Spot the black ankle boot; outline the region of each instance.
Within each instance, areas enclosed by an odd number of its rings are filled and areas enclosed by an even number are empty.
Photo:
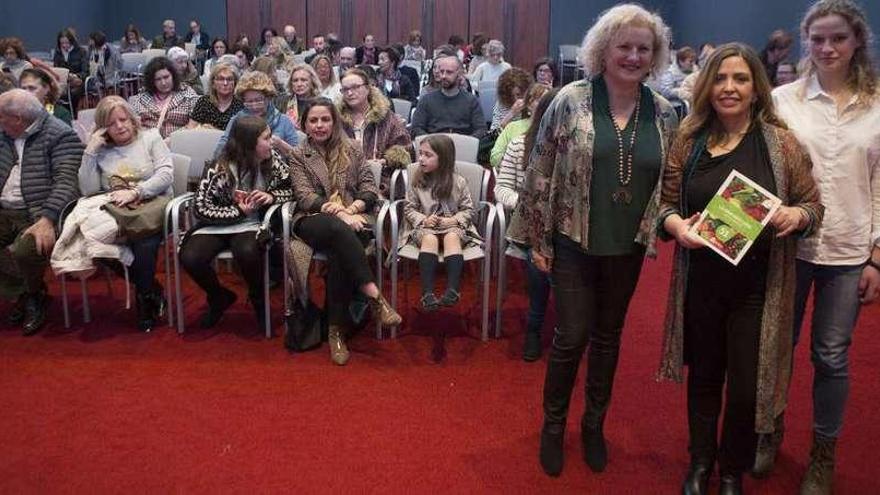
[[[540,448],[539,456],[541,465],[545,473],[550,476],[556,477],[560,475],[562,471],[564,462],[563,446],[564,442],[564,426],[560,425],[548,425],[545,423],[541,431]]]
[[[523,360],[527,362],[533,362],[541,358],[541,338],[539,329],[531,329],[531,328],[526,331],[524,342],[523,355]]]
[[[48,297],[45,291],[40,291],[35,293],[30,293],[25,295],[24,308],[25,315],[22,323],[23,327],[22,332],[24,336],[31,336],[37,333],[44,326],[47,315]]]
[[[217,294],[208,294],[208,311],[201,317],[200,324],[201,328],[211,328],[219,321],[226,309],[236,302],[237,297],[235,293],[222,287]]]
[[[581,422],[581,430],[584,460],[593,472],[603,472],[607,465],[608,459],[607,446],[603,431],[604,416],[599,420],[598,425],[589,425],[587,419],[586,413]]]
[[[735,474],[723,474],[720,480],[719,495],[740,495],[743,493],[742,488],[742,479],[741,475]]]
[[[26,300],[26,295],[24,293],[18,297],[7,315],[7,323],[13,326],[17,326],[22,324],[26,316],[25,306]]]
[[[714,468],[714,462],[706,459],[692,459],[685,479],[683,483],[682,490],[682,495],[708,495],[708,483]]]
[[[143,332],[150,332],[155,324],[154,304],[151,292],[138,292],[136,295],[136,299],[137,321],[138,329]]]

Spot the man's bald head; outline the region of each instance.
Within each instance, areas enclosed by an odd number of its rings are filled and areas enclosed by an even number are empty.
[[[46,111],[43,105],[34,95],[27,91],[20,89],[12,89],[0,95],[0,128],[9,136],[15,138],[19,137],[22,133]]]

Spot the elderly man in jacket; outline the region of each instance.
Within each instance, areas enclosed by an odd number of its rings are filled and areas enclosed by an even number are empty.
[[[0,94],[0,249],[9,249],[21,278],[0,273],[0,294],[19,298],[7,317],[8,323],[22,326],[24,335],[32,335],[39,331],[45,322],[47,305],[46,287],[43,279],[56,236],[55,229],[64,206],[79,196],[77,174],[81,161],[84,147],[72,129],[61,121],[47,113],[43,105],[27,91],[16,89]]]

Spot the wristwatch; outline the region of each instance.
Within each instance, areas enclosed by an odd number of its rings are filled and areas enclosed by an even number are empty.
[[[875,262],[872,258],[869,257],[866,263],[867,265],[871,266],[877,270],[880,271],[880,263]]]

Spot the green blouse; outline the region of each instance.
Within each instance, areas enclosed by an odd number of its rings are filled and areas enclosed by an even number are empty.
[[[620,166],[618,140],[610,112],[608,91],[602,76],[592,79],[593,93],[592,108],[595,139],[593,150],[593,166],[590,190],[590,243],[587,253],[591,255],[609,256],[633,254],[637,246],[634,241],[647,206],[659,178],[662,158],[660,137],[655,121],[655,111],[651,90],[642,84],[636,138],[634,143],[631,179],[627,187],[633,197],[628,204],[614,202],[613,195],[621,187],[618,175]],[[631,117],[623,132],[624,168],[635,124],[635,118]]]

